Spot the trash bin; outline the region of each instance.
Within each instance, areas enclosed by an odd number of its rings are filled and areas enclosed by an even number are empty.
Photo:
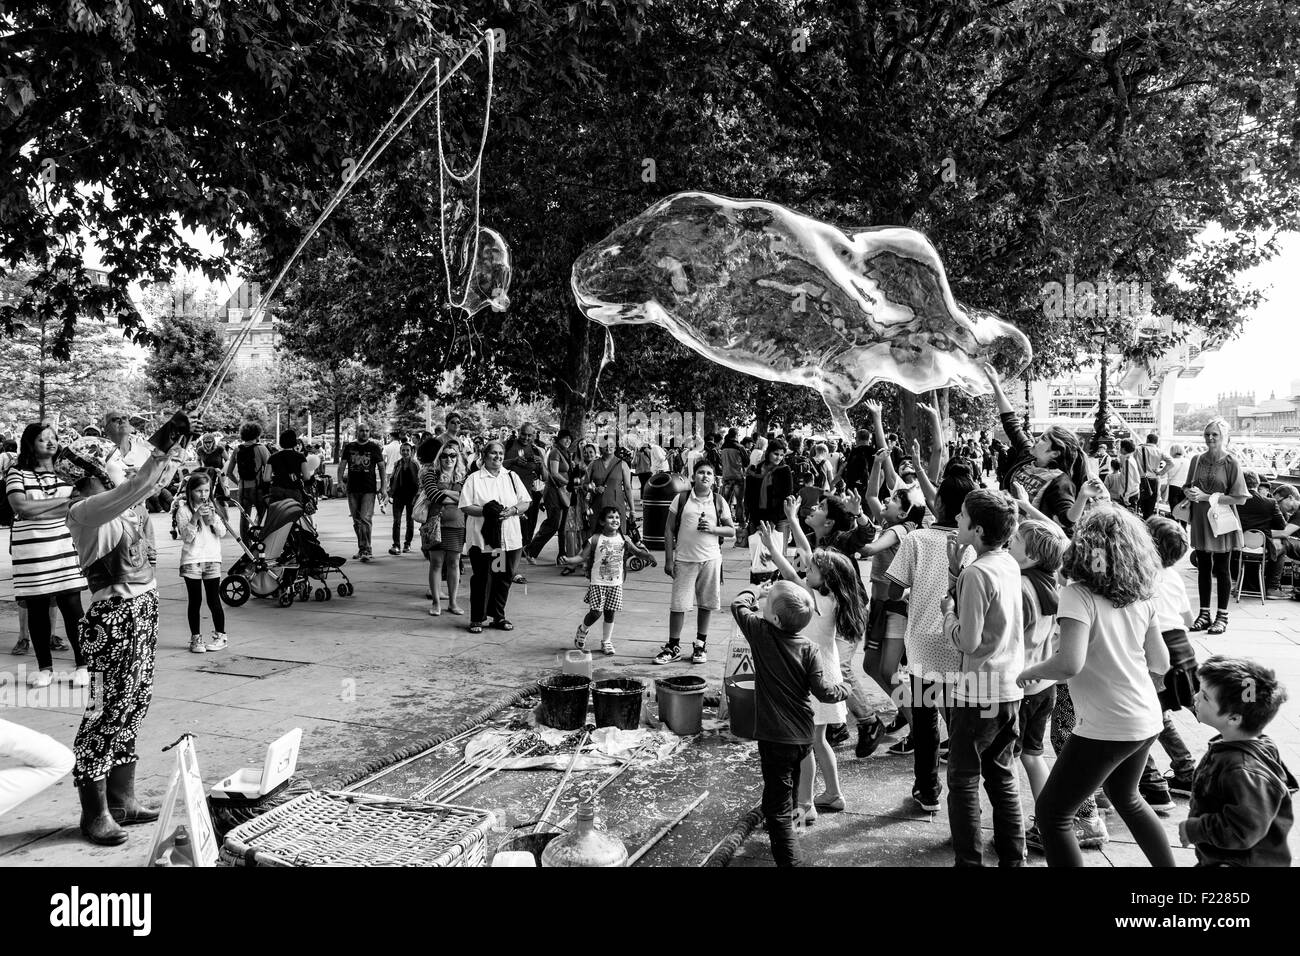
[[[651,477],[646,484],[642,494],[642,540],[647,549],[663,551],[665,542],[665,532],[669,506],[680,493],[689,490],[690,484],[683,477],[671,472],[659,472]]]

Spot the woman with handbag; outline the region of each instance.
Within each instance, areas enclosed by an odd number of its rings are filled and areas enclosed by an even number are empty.
[[[1200,611],[1190,630],[1216,635],[1225,633],[1228,625],[1228,604],[1231,588],[1230,563],[1232,551],[1242,548],[1243,540],[1237,506],[1245,502],[1248,494],[1241,467],[1229,450],[1229,427],[1223,418],[1215,418],[1206,425],[1204,434],[1207,451],[1191,458],[1183,492],[1190,505],[1188,519],[1191,543],[1198,571]],[[1212,624],[1210,617],[1212,577],[1218,586],[1217,616]]]
[[[444,443],[433,437],[422,442],[416,454],[421,466],[418,475],[421,500],[416,502],[412,512],[423,509],[425,514],[421,524],[421,549],[429,564],[428,577],[431,616],[441,616],[439,589],[445,564],[448,590],[448,614],[461,615],[464,611],[457,603],[460,572],[459,557],[465,541],[464,517],[459,507],[460,494],[465,478],[465,465],[460,446],[454,438]]]
[[[545,459],[546,485],[542,499],[546,512],[545,519],[524,550],[524,559],[534,565],[546,543],[563,528],[565,517],[571,504],[570,474],[573,469],[571,456],[572,434],[568,429],[562,429]]]

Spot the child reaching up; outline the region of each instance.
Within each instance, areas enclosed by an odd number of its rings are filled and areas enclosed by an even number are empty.
[[[852,646],[865,630],[868,598],[851,561],[841,553],[822,549],[806,551],[806,539],[798,535],[795,543],[804,542],[799,552],[808,569],[805,582],[775,546],[775,529],[767,522],[760,524],[761,543],[771,550],[775,564],[785,580],[806,589],[813,603],[813,617],[802,635],[817,647],[824,674],[841,674],[841,663],[838,646],[841,637]],[[813,731],[812,751],[801,767],[798,806],[806,824],[815,821],[818,810],[837,812],[845,809],[834,750],[827,738],[827,727],[845,721],[846,709],[844,703],[824,703],[815,700],[811,703],[813,714]],[[818,768],[825,780],[826,789],[814,798],[812,793]]]
[[[806,589],[787,581],[778,581],[767,592],[760,609],[754,590],[742,590],[731,606],[733,616],[749,643],[756,671],[756,732],[763,781],[762,808],[777,866],[798,866],[801,860],[794,832],[794,804],[803,762],[810,752],[814,722],[809,695],[826,704],[845,700],[849,694],[845,685],[828,683],[816,647],[800,635],[813,619],[814,602]]]
[[[227,530],[211,499],[211,479],[206,471],[197,471],[190,475],[185,484],[184,501],[177,509],[176,518],[178,533],[181,540],[180,575],[185,580],[188,598],[187,614],[191,635],[189,650],[194,654],[225,649],[229,643],[224,630],[225,618],[219,592],[221,573],[221,538]],[[212,641],[205,643],[200,633],[201,610],[205,594],[215,633]]]
[[[1008,545],[1008,550],[1020,569],[1021,583],[1025,667],[1035,666],[1052,654],[1052,634],[1056,627],[1059,593],[1057,577],[1069,540],[1054,521],[1032,519],[1020,522]],[[1032,796],[1036,801],[1046,782],[1050,769],[1044,756],[1044,738],[1056,704],[1057,684],[1050,680],[1037,680],[1025,685],[1019,714],[1020,732],[1016,745],[1016,754],[1029,780]],[[1043,843],[1035,825],[1026,830],[1026,844],[1040,851]]]
[[[1250,660],[1211,657],[1198,670],[1199,687],[1196,703],[1197,718],[1218,732],[1196,770],[1188,819],[1178,826],[1182,845],[1195,845],[1198,866],[1291,866],[1288,836],[1293,822],[1292,797],[1298,782],[1282,762],[1276,744],[1263,732],[1288,697],[1273,671]]]
[[[582,565],[589,582],[585,599],[590,609],[578,627],[574,642],[575,648],[584,649],[589,628],[603,615],[602,653],[611,656],[615,654],[612,633],[615,612],[622,608],[624,572],[624,562],[629,552],[640,556],[651,566],[657,564],[649,551],[629,538],[621,532],[621,513],[618,507],[608,506],[602,509],[597,533],[590,538],[582,554],[561,560],[567,565]]]
[[[944,632],[960,653],[960,671],[955,691],[948,766],[948,805],[956,866],[982,866],[979,783],[982,778],[993,810],[994,840],[1000,867],[1023,866],[1025,847],[1018,778],[1014,756],[1019,734],[1018,715],[1023,692],[1016,680],[1024,668],[1024,636],[1020,568],[1005,547],[1016,527],[1017,506],[1009,496],[995,490],[979,489],[967,494],[958,521],[957,544],[970,548],[976,556],[958,575],[955,598],[943,597]]]

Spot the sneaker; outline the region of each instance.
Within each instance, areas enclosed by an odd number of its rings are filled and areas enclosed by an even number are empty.
[[[858,723],[859,736],[855,749],[855,756],[861,759],[869,758],[877,749],[886,732],[885,724],[878,718],[868,723]]]
[[[1031,850],[1040,853],[1044,853],[1041,834],[1035,822],[1025,830],[1025,842],[1027,850]]]
[[[608,639],[602,639],[601,648],[603,654],[607,656],[614,656],[616,652],[612,640]]]
[[[15,656],[22,656],[28,654],[30,647],[30,638],[20,638],[11,650],[11,654]]]
[[[71,685],[78,688],[90,685],[90,675],[87,667],[79,667],[75,669],[70,680]]]
[[[895,735],[905,730],[908,726],[906,719],[900,710],[895,715],[890,724],[885,728],[885,735]]]
[[[795,813],[795,828],[812,826],[818,818],[817,810],[810,804],[808,805],[796,806]]]
[[[919,787],[914,787],[911,795],[913,800],[920,809],[928,813],[934,813],[939,811],[940,807],[940,797],[939,793],[930,794],[928,793],[923,793]]]
[[[676,662],[681,659],[682,655],[680,644],[665,644],[653,659],[652,663],[658,665],[666,665]]]
[[[1099,849],[1110,841],[1106,825],[1103,816],[1099,814],[1088,818],[1076,818],[1074,822],[1075,835],[1082,849]]]
[[[706,664],[708,660],[706,649],[706,645],[694,641],[692,650],[691,661],[692,664]]]
[[[62,651],[67,649],[68,645],[62,636],[56,633],[51,636],[50,647],[52,651]]]
[[[195,634],[191,637],[189,645],[190,652],[199,654],[207,652],[207,646],[200,635]]]
[[[1171,771],[1165,775],[1170,792],[1176,795],[1190,797],[1193,792],[1194,772],[1190,770],[1182,772]]]
[[[1152,810],[1163,817],[1171,813],[1175,806],[1171,796],[1168,784],[1162,780],[1158,783],[1139,783],[1139,794]]]
[[[574,640],[574,648],[584,651],[586,639],[589,629],[585,624],[580,623],[577,628]]]
[[[388,549],[388,553],[391,555],[396,556],[400,555],[401,553],[400,549],[395,545]]]
[[[368,564],[372,561],[372,556],[369,552],[365,552],[360,555],[360,562]]]
[[[1267,591],[1266,600],[1290,600],[1291,594],[1279,587],[1275,588],[1270,587]]]
[[[827,725],[826,734],[828,743],[833,747],[837,747],[846,742],[850,739],[850,733],[845,723]]]
[[[353,560],[358,560],[362,558],[365,552],[357,551],[359,552],[353,554],[351,558]]]
[[[206,643],[206,651],[218,651],[226,649],[228,645],[228,639],[224,633],[216,632],[213,636],[212,640]]]
[[[53,682],[53,672],[51,668],[44,670],[38,670],[29,674],[27,678],[27,683],[29,687],[36,688],[42,688],[47,687]]]
[[[402,553],[411,553],[411,547],[409,543],[404,545],[402,549]]]
[[[914,754],[915,750],[910,733],[909,735],[891,746],[887,750],[888,754],[894,756],[910,756]]]

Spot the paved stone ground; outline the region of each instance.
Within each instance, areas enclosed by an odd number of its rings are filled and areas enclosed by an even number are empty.
[[[139,786],[156,801],[163,795],[172,761],[159,750],[187,730],[196,734],[200,765],[208,782],[241,766],[259,764],[266,742],[296,726],[305,730],[299,769],[318,782],[455,724],[501,694],[556,668],[583,608],[584,583],[547,565],[526,569],[531,583],[512,592],[509,611],[517,630],[468,635],[465,618],[427,616],[424,563],[417,554],[388,557],[386,518],[377,514],[379,559],[369,566],[348,562],[357,595],[282,609],[260,599],[227,612],[230,649],[205,656],[188,654],[183,586],[176,572],[180,547],[168,536],[166,516],[154,516],[160,551],[161,626],[154,703],[139,740]],[[883,750],[866,761],[854,760],[850,749],[840,750],[840,767],[850,811],[821,817],[802,839],[810,864],[946,866],[952,862],[945,810],[932,817],[907,809],[911,760],[886,757]],[[756,796],[760,784],[753,746],[736,758],[724,732],[691,745],[734,757],[684,761],[690,772],[678,782],[668,766],[627,775],[625,800],[609,814],[633,847],[651,830],[630,811],[640,804],[666,820],[707,785],[713,795],[646,863],[695,865]],[[93,848],[77,834],[78,803],[69,777],[0,820],[0,865],[137,865],[149,830],[138,827],[123,848]],[[1258,658],[1276,668],[1294,696],[1270,729],[1291,768],[1300,771],[1300,603],[1248,601],[1233,607],[1233,628],[1225,637],[1195,639],[1198,656],[1225,651]],[[651,667],[649,660],[666,635],[668,579],[656,567],[629,576],[627,600],[616,629],[617,658],[596,660],[602,676],[664,676],[674,673],[703,673],[717,689],[721,674],[721,652],[732,627],[725,613],[714,620],[712,662],[704,666]],[[35,658],[7,655],[17,636],[17,612],[9,595],[10,565],[6,554],[0,556],[0,672],[19,685]],[[2,715],[71,744],[80,716],[80,707],[6,706]],[[345,502],[325,501],[318,516],[324,544],[333,553],[350,556],[354,549]],[[1110,819],[1112,842],[1102,851],[1084,853],[1089,865],[1140,866],[1146,863],[1117,818]],[[740,850],[734,865],[771,866],[766,836],[760,830]],[[724,591],[729,597],[747,577],[747,554],[729,550]],[[1177,720],[1195,754],[1202,752],[1209,734],[1182,712]],[[538,811],[556,777],[537,773],[529,797]],[[1181,801],[1166,825],[1173,846],[1186,803]],[[419,786],[418,771],[378,789]],[[56,666],[71,667],[69,651],[56,656]],[[1179,864],[1191,865],[1191,852],[1178,848]],[[519,791],[523,784],[503,781],[499,790]],[[676,781],[664,793],[655,779]],[[227,568],[238,551],[227,545]],[[505,797],[487,793],[485,806]],[[1300,860],[1300,836],[1291,837]]]

